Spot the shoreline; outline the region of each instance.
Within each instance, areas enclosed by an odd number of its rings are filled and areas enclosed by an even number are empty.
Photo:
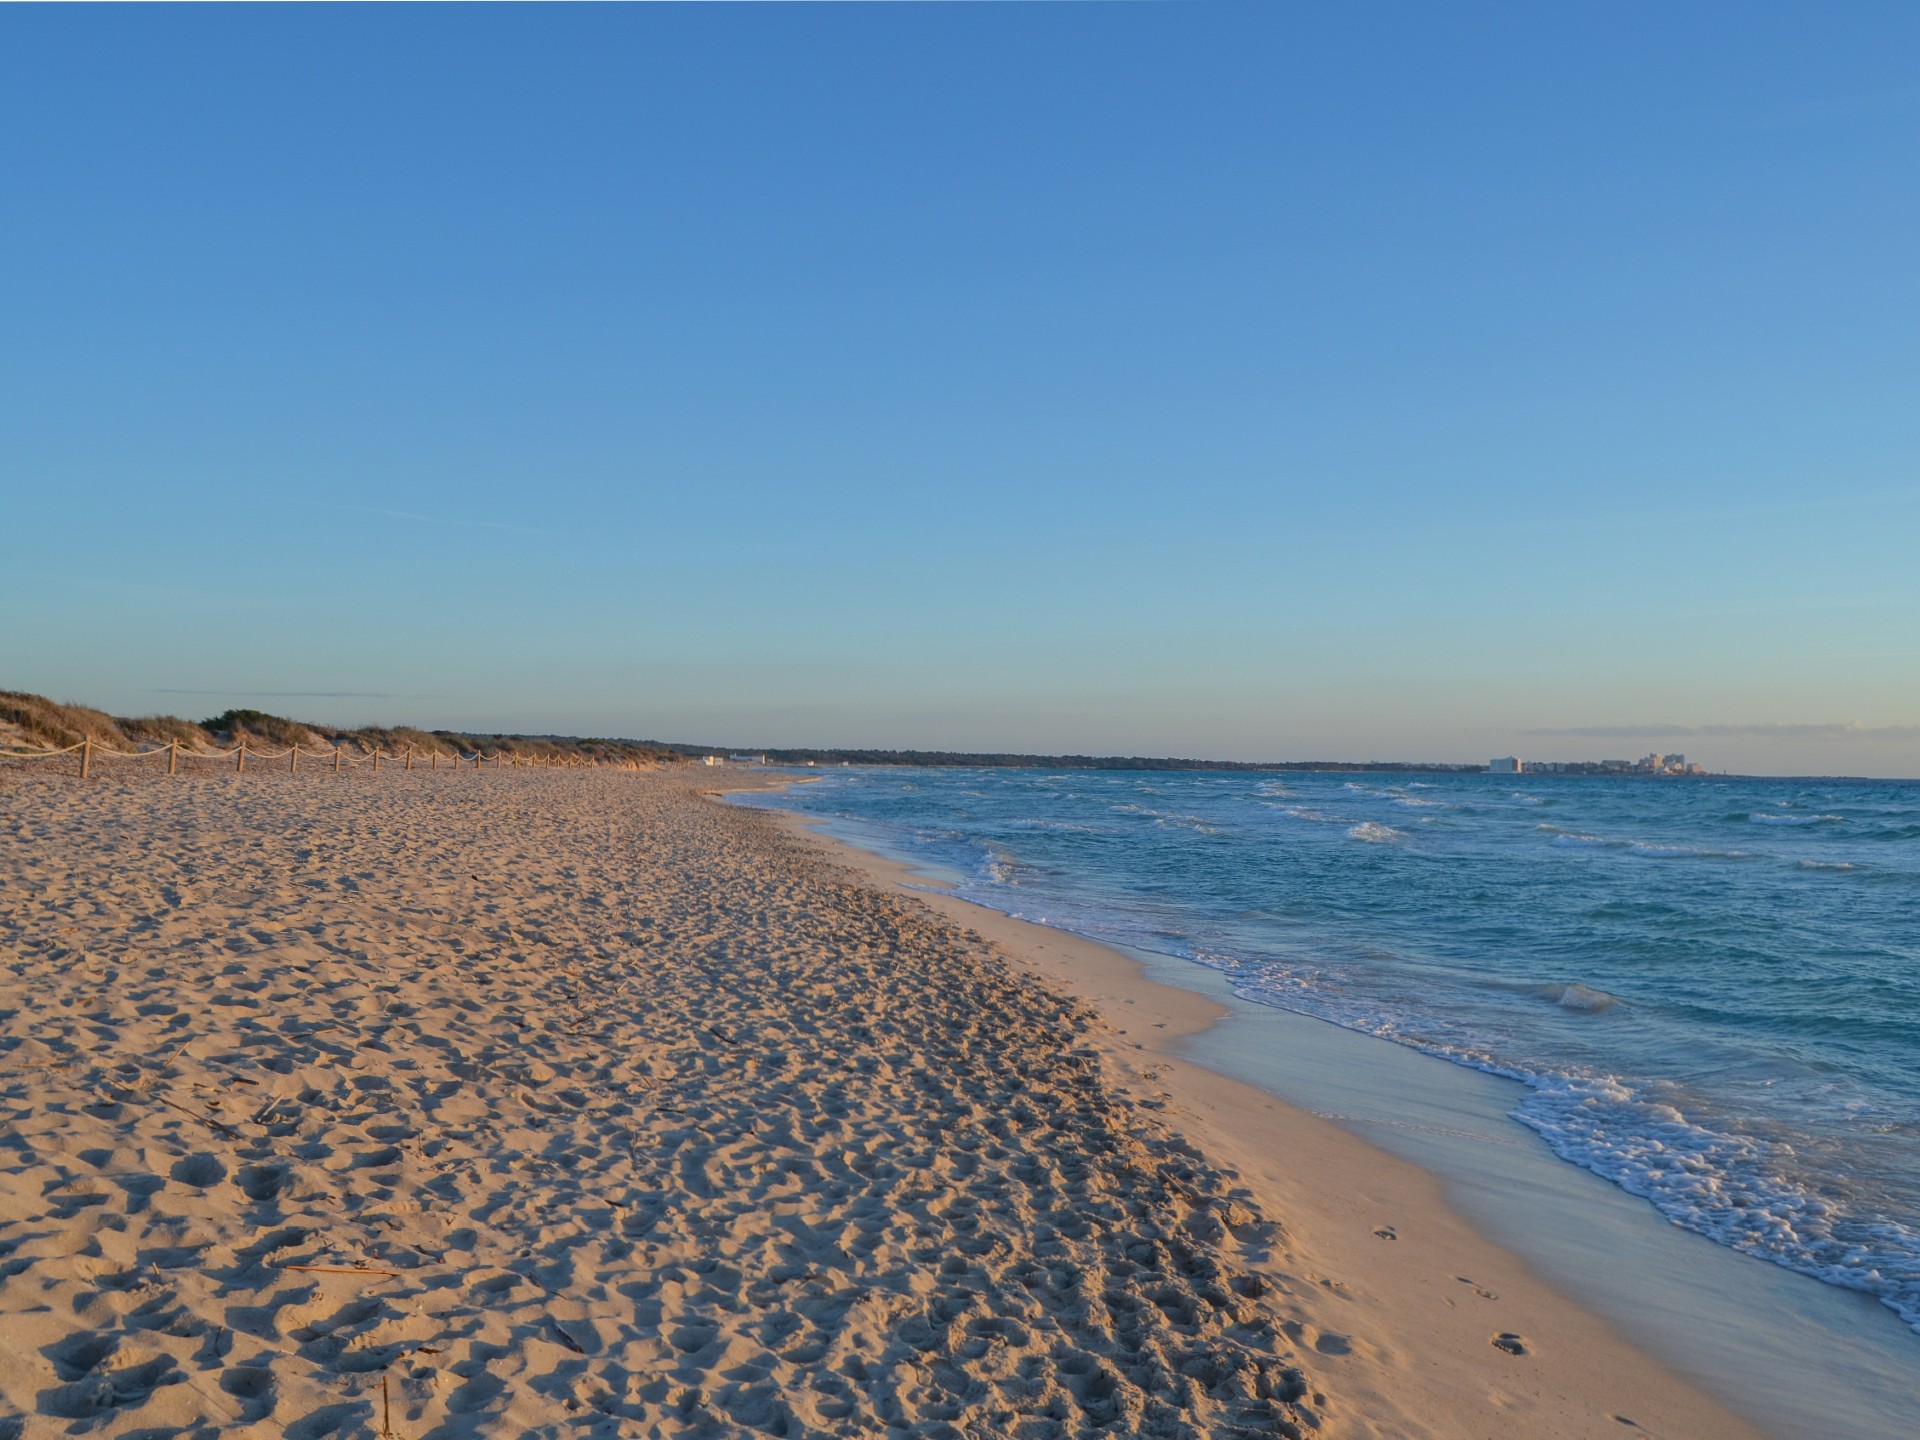
[[[1518,1082],[1237,994],[1222,975],[1173,956],[1082,940],[1137,975],[1211,1006],[1208,1022],[1174,1039],[1156,1029],[1147,1044],[1336,1126],[1341,1136],[1385,1160],[1411,1164],[1437,1183],[1443,1204],[1489,1246],[1514,1259],[1563,1302],[1596,1318],[1627,1346],[1758,1431],[1785,1440],[1816,1433],[1842,1440],[1885,1440],[1910,1433],[1920,1386],[1920,1350],[1900,1318],[1871,1294],[1827,1283],[1750,1255],[1664,1220],[1646,1201],[1558,1155],[1510,1114],[1525,1092]],[[945,873],[920,871],[910,853],[875,853],[885,839],[835,830],[829,818],[775,811],[820,840],[874,862],[876,877],[969,915],[987,914],[1026,930],[1029,948],[1056,946],[1073,932],[1011,919],[1003,911],[948,893]]]
[[[1197,1060],[1192,1045],[1232,1012],[1196,990],[1154,980],[1136,956],[1078,935],[1021,920],[938,889],[906,864],[825,833],[809,817],[779,809],[762,810],[786,830],[875,881],[983,935],[1029,974],[1091,1006],[1110,1027],[1099,1045],[1123,1087],[1139,1096],[1270,1204],[1308,1281],[1309,1313],[1333,1384],[1361,1407],[1392,1394],[1394,1408],[1447,1419],[1439,1434],[1578,1435],[1646,1434],[1697,1440],[1761,1440],[1763,1432],[1539,1277],[1519,1257],[1480,1233],[1449,1203],[1440,1177],[1267,1090]],[[766,783],[707,787],[712,796],[782,788],[803,776]],[[1506,1336],[1524,1353],[1497,1347]]]

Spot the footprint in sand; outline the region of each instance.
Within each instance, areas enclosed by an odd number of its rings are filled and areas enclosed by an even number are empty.
[[[1491,1344],[1497,1349],[1514,1356],[1523,1356],[1528,1353],[1523,1337],[1511,1332],[1502,1332],[1491,1340]]]
[[[1479,1286],[1468,1277],[1462,1276],[1456,1276],[1457,1280],[1473,1289],[1474,1293],[1484,1299],[1495,1302],[1499,1298],[1497,1294]]]
[[[1394,1227],[1386,1225],[1375,1228],[1372,1232],[1375,1236],[1384,1240],[1397,1240],[1397,1233]]]

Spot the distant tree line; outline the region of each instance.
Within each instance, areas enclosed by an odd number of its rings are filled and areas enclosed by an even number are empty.
[[[1374,761],[1284,761],[1250,762],[1173,757],[1053,755],[1010,753],[864,749],[769,748],[750,752],[765,756],[769,764],[874,765],[941,768],[1025,768],[1128,771],[1321,771],[1422,773],[1442,772],[1479,773],[1484,765]],[[676,745],[670,747],[689,757],[729,753],[728,748]]]

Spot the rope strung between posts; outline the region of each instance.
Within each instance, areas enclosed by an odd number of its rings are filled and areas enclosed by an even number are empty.
[[[371,763],[371,752],[363,753],[357,758],[344,750],[295,746],[273,752],[235,745],[225,750],[178,750],[178,758],[207,760],[235,758],[243,751],[249,760],[271,760],[298,755],[330,759],[338,752],[344,765],[363,766]],[[0,748],[0,758],[28,761],[50,759],[88,749],[85,741],[59,749]],[[170,755],[172,747],[165,745],[138,751],[121,751],[94,744],[90,749],[94,758],[137,760]],[[451,756],[444,752],[426,752],[442,759],[467,764],[480,760],[485,763],[502,763],[512,758],[512,751],[487,754],[480,752],[457,752]],[[381,750],[381,759],[404,760],[407,753]],[[540,763],[538,757],[524,757],[528,763]]]
[[[370,752],[352,756],[342,747],[318,748],[295,745],[276,751],[255,750],[245,742],[220,750],[187,750],[176,741],[144,750],[122,751],[96,744],[88,737],[73,745],[58,748],[30,749],[0,746],[0,761],[35,762],[80,753],[82,778],[86,777],[93,758],[134,761],[168,757],[170,775],[181,760],[206,762],[234,759],[243,770],[247,760],[268,761],[288,758],[297,774],[298,759],[302,754],[328,763],[335,770],[370,767],[377,772],[381,759],[411,771],[421,756],[414,745],[403,751],[383,751],[378,745]],[[520,755],[501,750],[465,752],[457,749],[450,755],[436,750],[424,754],[430,768],[438,769],[438,760],[447,759],[449,769],[511,763],[516,766],[566,765],[579,763],[579,757]]]
[[[81,750],[85,746],[85,741],[62,749],[32,751],[9,749],[0,752],[0,758],[17,759],[24,761],[33,761],[57,758],[62,755],[74,753]]]

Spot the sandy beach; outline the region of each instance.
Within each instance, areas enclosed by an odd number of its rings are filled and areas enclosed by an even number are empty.
[[[0,1435],[797,1436],[1748,1436],[1747,1428],[1556,1294],[1450,1214],[1431,1178],[1270,1097],[1170,1057],[1176,1039],[1211,1022],[1209,1001],[1145,981],[1124,955],[901,886],[899,872],[774,817],[717,804],[712,773],[595,770],[73,778],[0,775],[0,1104]]]

